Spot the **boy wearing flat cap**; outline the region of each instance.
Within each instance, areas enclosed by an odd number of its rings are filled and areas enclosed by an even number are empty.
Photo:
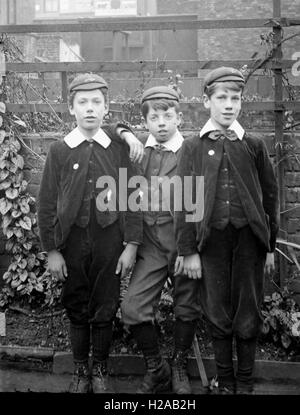
[[[137,393],[155,393],[168,389],[172,379],[173,391],[178,394],[191,393],[191,389],[186,370],[187,360],[187,355],[195,333],[196,323],[200,311],[197,294],[198,281],[190,279],[183,275],[176,275],[174,280],[175,340],[175,348],[172,360],[172,375],[167,361],[163,359],[160,353],[155,323],[155,311],[158,305],[162,290],[167,280],[168,276],[172,276],[179,266],[180,260],[177,256],[174,231],[173,217],[174,213],[173,196],[173,185],[167,197],[161,190],[166,182],[173,178],[176,173],[177,160],[183,140],[178,128],[181,121],[181,114],[179,108],[179,98],[176,91],[165,86],[159,86],[148,89],[143,93],[141,104],[141,110],[150,134],[145,145],[145,155],[142,162],[143,174],[147,181],[146,189],[142,189],[143,197],[151,208],[143,211],[143,244],[138,247],[137,260],[127,292],[121,305],[122,314],[124,323],[130,326],[133,335],[137,342],[138,348],[143,352],[147,371]]]
[[[264,271],[269,272],[274,269],[274,254],[276,235],[278,228],[278,188],[266,147],[263,141],[246,133],[237,120],[241,107],[241,97],[245,82],[241,72],[233,68],[222,67],[210,72],[204,80],[204,105],[210,112],[210,118],[201,130],[199,135],[184,141],[178,163],[178,175],[182,178],[189,175],[204,176],[204,216],[201,221],[194,223],[185,221],[186,212],[175,212],[175,228],[178,252],[183,258],[183,271],[189,278],[199,279],[201,303],[204,314],[208,321],[213,343],[220,393],[251,393],[253,389],[253,381],[252,374],[255,360],[256,342],[262,322],[261,307],[264,285]],[[233,348],[233,338],[235,338],[237,361],[237,370],[235,375],[232,362]]]
[[[103,118],[108,109],[107,95],[108,91],[107,83],[102,77],[92,74],[84,74],[76,77],[69,86],[69,112],[76,117],[77,127],[66,136],[63,141],[57,141],[51,145],[46,161],[40,188],[38,203],[38,220],[42,247],[48,254],[48,268],[54,277],[64,282],[62,296],[62,301],[70,321],[70,335],[75,369],[69,392],[84,393],[90,391],[91,386],[94,393],[112,392],[112,386],[107,371],[107,362],[112,335],[112,322],[118,307],[120,287],[120,272],[122,277],[131,271],[135,261],[137,246],[142,240],[142,217],[140,212],[120,212],[118,208],[119,197],[117,193],[119,178],[119,168],[126,168],[129,179],[136,173],[130,162],[127,147],[119,138],[115,130],[128,128],[121,125],[114,126],[102,125]],[[90,378],[88,361],[90,348],[90,337],[93,357],[92,373]],[[116,207],[111,209],[110,201],[115,201]],[[103,180],[106,176],[111,179],[109,183]],[[109,184],[113,181],[116,185]]]

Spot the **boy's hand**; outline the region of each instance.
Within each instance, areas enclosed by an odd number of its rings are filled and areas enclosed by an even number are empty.
[[[201,263],[200,256],[197,252],[196,254],[189,255],[184,257],[183,264],[183,274],[188,276],[188,278],[195,279],[201,279],[202,275],[201,268]]]
[[[128,243],[125,248],[120,257],[119,258],[115,273],[118,275],[121,271],[121,278],[125,277],[127,275],[131,272],[132,272],[136,258],[136,256],[138,245],[130,243]]]
[[[266,256],[266,260],[264,270],[264,272],[270,275],[275,271],[275,266],[274,253],[270,253],[268,252]]]
[[[142,161],[144,154],[144,147],[142,143],[138,140],[136,136],[129,131],[123,131],[120,135],[121,139],[122,139],[126,142],[129,147],[130,153],[130,157],[131,161],[140,163]]]
[[[56,250],[53,250],[48,252],[48,270],[49,270],[53,277],[61,281],[65,281],[66,277],[68,276],[66,264],[64,259],[60,252]]]
[[[177,256],[174,267],[174,276],[178,275],[183,273],[183,263],[184,257],[182,256]]]

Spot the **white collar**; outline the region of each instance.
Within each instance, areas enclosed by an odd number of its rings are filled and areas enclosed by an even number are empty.
[[[88,140],[82,133],[77,126],[76,128],[69,133],[64,139],[65,143],[71,148],[74,148],[78,146],[83,142]],[[99,129],[96,134],[92,137],[92,140],[95,141],[99,144],[106,149],[110,144],[111,140],[104,131],[100,128]]]
[[[241,141],[243,137],[245,132],[245,131],[242,126],[241,126],[237,120],[235,120],[230,126],[228,129],[234,131],[237,135],[237,136]],[[215,125],[213,123],[212,119],[210,118],[203,127],[200,132],[200,137],[211,131],[215,131],[216,129]]]
[[[175,153],[180,149],[184,140],[180,132],[177,130],[175,134],[167,141],[160,144],[152,134],[150,134],[146,142],[145,147],[153,147],[158,144],[159,144],[163,145],[166,149],[171,151]]]

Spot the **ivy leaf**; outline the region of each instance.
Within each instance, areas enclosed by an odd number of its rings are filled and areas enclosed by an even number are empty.
[[[1,169],[0,172],[0,181],[4,181],[8,176],[9,175],[9,171],[5,169]]]
[[[10,172],[15,173],[17,172],[18,168],[18,166],[16,164],[8,162],[8,166],[7,167]]]
[[[11,182],[10,180],[6,180],[0,183],[0,190],[4,190],[9,188],[11,186]]]
[[[270,316],[269,321],[270,324],[273,329],[276,330],[277,328],[277,321],[275,317],[274,316]]]
[[[33,285],[31,284],[27,284],[26,287],[28,293],[31,293],[33,289]]]
[[[3,220],[3,230],[4,228],[5,229],[8,227],[12,221],[12,216],[10,215],[6,215],[8,214],[4,215]],[[5,234],[5,230],[4,231]]]
[[[6,111],[6,107],[5,103],[1,102],[0,103],[0,111],[1,113],[5,113]]]
[[[11,143],[15,148],[16,151],[19,151],[21,149],[21,145],[19,141],[17,140],[13,140]]]
[[[0,116],[0,128],[2,126],[3,122],[3,118],[4,117]]]
[[[29,242],[25,242],[23,245],[24,248],[29,251],[31,250],[32,246],[33,245],[31,241],[27,241]]]
[[[38,254],[37,252],[36,258],[38,258],[40,260],[45,260],[46,256],[43,252],[39,252]]]
[[[9,239],[14,235],[14,231],[12,229],[8,229],[6,233],[7,240],[8,239]]]
[[[13,234],[14,233],[16,237],[20,239],[21,238],[24,236],[23,233],[22,229],[20,228],[14,228]],[[17,250],[17,246],[13,247],[16,248],[15,250],[16,252],[19,250]]]
[[[287,334],[283,333],[282,335],[281,333],[281,339],[282,345],[285,347],[283,348],[287,348],[289,347],[291,343],[291,339]]]
[[[17,287],[17,291],[21,291],[24,287],[24,286],[25,285],[21,284]]]
[[[5,191],[6,198],[7,197],[9,199],[14,199],[18,197],[19,193],[17,189],[13,188],[10,188]]]
[[[8,252],[11,250],[14,244],[14,242],[10,240],[6,242],[5,246],[5,250]]]
[[[28,214],[30,212],[30,208],[29,204],[25,201],[22,201],[20,204],[20,209],[23,214]]]
[[[25,269],[27,265],[27,261],[24,257],[19,263],[18,261],[18,267],[22,269]]]
[[[267,334],[269,332],[270,328],[268,321],[265,320],[263,323],[262,330],[263,334]]]
[[[0,200],[0,212],[3,216],[4,215],[11,209],[12,205],[12,203],[4,198],[3,198],[1,199]]]
[[[18,154],[16,157],[12,158],[12,161],[18,168],[23,169],[24,165],[24,160],[22,156]]]
[[[16,124],[26,128],[26,123],[22,120],[16,116],[13,116],[17,119],[13,119],[13,122]]]
[[[27,230],[31,230],[32,224],[31,220],[28,216],[24,216],[24,218],[19,221],[20,226],[24,229]]]
[[[26,190],[28,183],[26,180],[22,180],[20,187],[20,192],[24,192]]]
[[[6,134],[5,130],[0,130],[0,144],[2,144],[5,138]]]
[[[11,271],[16,271],[17,267],[18,266],[16,262],[14,262],[10,264],[9,269]]]
[[[0,160],[0,168],[1,170],[5,168],[9,167],[10,164],[9,161],[3,158],[1,159]]]
[[[19,276],[20,280],[23,282],[25,282],[28,277],[28,273],[25,269]]]
[[[11,277],[11,273],[8,271],[4,273],[2,277],[4,279],[2,280],[6,280],[10,278]]]
[[[31,282],[35,282],[36,278],[36,274],[33,272],[29,272],[29,278]]]
[[[31,269],[34,267],[35,263],[35,261],[36,259],[34,254],[32,254],[28,256],[27,261],[28,268]]]
[[[21,216],[22,214],[22,212],[17,210],[13,210],[11,214],[13,218],[17,218]]]
[[[14,288],[18,287],[21,283],[21,282],[18,278],[17,280],[13,280],[11,283],[11,287]]]
[[[34,288],[35,288],[35,290],[39,292],[43,292],[44,289],[42,284],[41,283],[37,283],[39,284],[36,284]]]

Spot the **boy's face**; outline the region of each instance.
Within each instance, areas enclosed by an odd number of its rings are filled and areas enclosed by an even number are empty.
[[[78,126],[82,133],[90,137],[94,135],[102,124],[103,119],[108,110],[108,106],[105,102],[104,96],[99,88],[95,90],[79,91],[75,94],[74,98],[73,103],[69,110],[71,115],[75,116]]]
[[[217,86],[213,94],[209,97],[206,95],[204,95],[204,107],[210,110],[210,116],[217,129],[226,129],[235,121],[239,114],[241,109],[241,99],[242,91],[235,91],[224,87],[221,85]]]
[[[155,137],[158,142],[165,142],[169,140],[176,132],[179,125],[181,121],[181,113],[177,113],[174,107],[171,107],[166,110],[159,109],[155,110],[151,106],[148,113],[146,117],[146,126],[151,134]]]

